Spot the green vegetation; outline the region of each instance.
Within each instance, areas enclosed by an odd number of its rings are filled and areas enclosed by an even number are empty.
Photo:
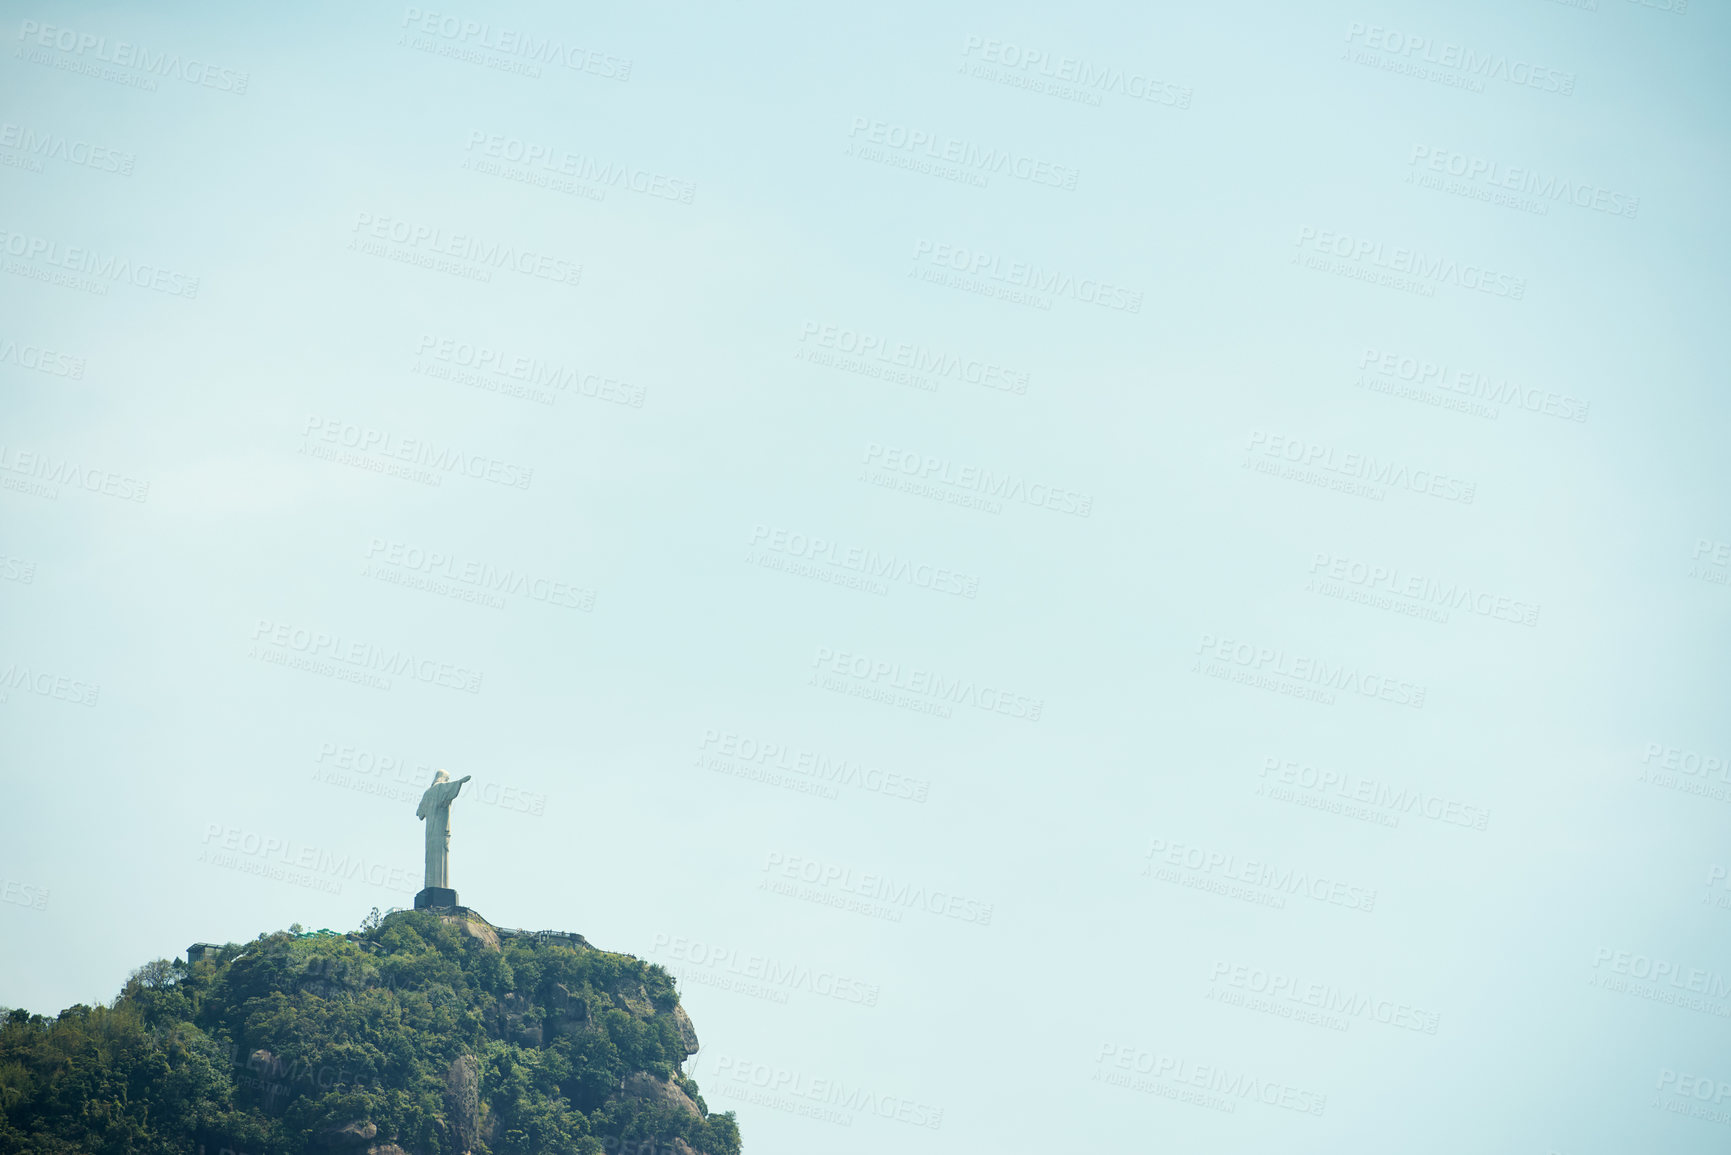
[[[630,956],[512,937],[495,947],[488,927],[424,913],[399,912],[349,935],[277,932],[192,965],[160,959],[135,971],[111,1007],[73,1006],[52,1019],[14,1009],[0,1024],[0,1151],[54,1155],[217,1155],[224,1148],[247,1155],[374,1151],[376,1155],[599,1155],[607,1151],[739,1155],[740,1140],[732,1113],[712,1115],[679,1066],[697,1045],[668,973]]]

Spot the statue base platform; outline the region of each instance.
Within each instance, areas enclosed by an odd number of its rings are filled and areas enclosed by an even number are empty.
[[[457,892],[453,889],[440,887],[426,887],[416,894],[414,900],[414,909],[419,910],[454,908],[459,905]]]

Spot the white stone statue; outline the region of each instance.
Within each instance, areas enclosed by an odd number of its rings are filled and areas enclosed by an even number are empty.
[[[448,888],[449,816],[450,805],[456,798],[462,785],[471,779],[471,775],[452,781],[445,770],[439,769],[435,774],[433,782],[424,793],[416,811],[417,817],[425,820],[425,888]]]

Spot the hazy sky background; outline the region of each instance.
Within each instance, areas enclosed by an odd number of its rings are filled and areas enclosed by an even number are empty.
[[[419,889],[423,838],[413,807],[434,766],[475,777],[452,809],[452,885],[495,925],[564,929],[673,968],[705,1046],[690,1065],[712,1109],[737,1111],[748,1151],[1088,1150],[1510,1152],[1722,1151],[1731,1131],[1731,862],[1724,696],[1731,525],[1724,370],[1727,15],[1684,0],[1449,4],[866,6],[834,11],[735,1],[682,7],[309,5],[237,13],[215,5],[35,5],[12,17],[0,79],[0,614],[0,1002],[41,1011],[110,998],[139,963],[300,923],[346,931]],[[942,1109],[939,1129],[853,1112],[846,1125],[804,1117],[751,1082],[777,1069]],[[1087,516],[1012,499],[989,511],[876,483],[912,461],[1087,497]],[[1332,704],[1208,675],[1232,656],[1373,672],[1422,709],[1336,689]],[[1458,501],[1394,484],[1367,496],[1254,469],[1293,444],[1340,469],[1350,453],[1450,480]],[[1047,290],[1034,305],[924,278],[955,259],[1136,293],[1134,313]],[[428,467],[436,486],[310,453],[362,434],[453,449],[506,484]],[[314,635],[452,670],[362,684],[281,662]],[[1038,720],[908,693],[926,711],[850,694],[919,670],[1041,703]],[[788,571],[791,534],[910,563],[871,591]],[[436,355],[483,347],[572,371],[544,405]],[[576,285],[455,257],[456,276],[376,226],[508,246]],[[1386,584],[1315,586],[1339,560],[1498,603],[1426,619]],[[1259,974],[1345,1000],[1340,1029],[1239,1005]],[[872,769],[839,788],[799,771],[754,780],[739,739]],[[955,367],[910,384],[857,371],[848,333]],[[1501,295],[1442,278],[1374,283],[1398,250],[1500,276]],[[914,131],[974,161],[971,181],[885,162]],[[1320,1115],[1244,1099],[1181,1101],[1189,1079],[1251,1078]],[[534,185],[499,138],[622,180]],[[1431,171],[1429,157],[1532,171],[1563,199]],[[1279,889],[1250,862],[1343,886],[1370,911]],[[1370,792],[1354,814],[1329,812],[1320,774]],[[1039,73],[1084,65],[1103,85],[1055,95]],[[756,956],[806,977],[729,989]],[[1385,354],[1447,367],[1423,381],[1376,374]],[[523,36],[560,43],[573,67],[504,50]],[[166,270],[163,293],[113,275],[124,263]],[[530,581],[476,603],[481,571]],[[1482,379],[1502,404],[1437,386]],[[940,568],[974,596],[921,587]]]

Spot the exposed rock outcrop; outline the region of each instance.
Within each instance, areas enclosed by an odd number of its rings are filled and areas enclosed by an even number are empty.
[[[367,1120],[355,1120],[338,1127],[327,1128],[319,1132],[316,1137],[320,1144],[337,1151],[351,1151],[367,1145],[376,1138],[378,1130],[376,1124]]]
[[[479,1064],[473,1056],[464,1054],[454,1060],[447,1074],[446,1098],[447,1116],[452,1136],[460,1152],[471,1151],[479,1142],[481,1109]]]
[[[626,1077],[623,1088],[623,1094],[628,1097],[647,1100],[662,1105],[685,1111],[695,1116],[701,1116],[701,1112],[694,1101],[678,1086],[646,1072],[636,1072]]]

